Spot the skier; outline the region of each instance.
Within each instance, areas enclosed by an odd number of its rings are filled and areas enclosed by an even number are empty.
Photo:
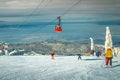
[[[81,59],[82,59],[81,56],[81,54],[77,54],[78,56],[78,60]]]
[[[102,49],[100,52],[100,56],[102,56]]]
[[[51,53],[51,58],[54,59],[54,55],[55,53],[53,49]]]
[[[110,67],[112,67],[112,60],[113,56],[112,51],[109,47],[106,52],[106,65],[107,67],[110,60]]]
[[[95,50],[94,52],[94,50],[90,50],[90,55],[94,55]]]
[[[93,55],[93,53],[91,49],[90,51],[90,55]]]
[[[96,56],[99,57],[100,55],[100,51],[97,51]]]

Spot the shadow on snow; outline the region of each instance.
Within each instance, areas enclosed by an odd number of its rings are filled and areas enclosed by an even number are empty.
[[[102,59],[82,59],[87,61],[98,60],[104,60]]]

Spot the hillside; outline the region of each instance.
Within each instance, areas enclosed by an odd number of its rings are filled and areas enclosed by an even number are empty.
[[[28,43],[22,44],[24,43],[20,44],[9,44],[8,47],[8,53],[11,55],[38,55],[40,54],[45,55],[49,55],[52,50],[53,49],[54,49],[56,54],[59,55],[74,55],[79,53],[83,54],[85,53],[89,53],[90,49],[90,44],[82,44],[78,43],[66,42],[57,41],[54,41],[50,42],[42,42]],[[96,51],[99,50],[103,49],[103,45],[95,45]],[[2,47],[1,44],[0,47]],[[0,54],[3,55],[3,53]]]

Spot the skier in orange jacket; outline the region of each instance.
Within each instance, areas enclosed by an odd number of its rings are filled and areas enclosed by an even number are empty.
[[[54,50],[52,50],[51,55],[52,59],[54,59],[54,54],[55,54]]]

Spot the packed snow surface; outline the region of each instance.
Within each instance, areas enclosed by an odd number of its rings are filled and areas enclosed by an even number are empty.
[[[99,58],[91,56],[88,57],[82,56],[82,60],[78,60],[77,57],[78,56],[55,56],[55,59],[53,60],[51,60],[51,56],[0,56],[0,80],[120,80],[120,59],[119,59],[115,57],[113,59],[113,67],[109,68],[106,68],[105,65],[105,58],[103,57],[99,57]]]

